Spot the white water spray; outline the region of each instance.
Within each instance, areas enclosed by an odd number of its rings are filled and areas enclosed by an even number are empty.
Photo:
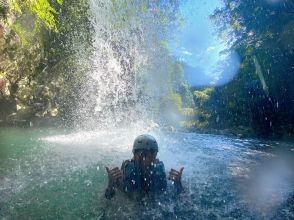
[[[154,114],[153,110],[166,90],[166,81],[167,69],[166,65],[168,53],[164,48],[160,46],[160,36],[164,30],[164,24],[158,24],[157,18],[154,17],[154,11],[152,7],[142,10],[142,3],[135,1],[134,4],[124,4],[118,1],[113,2],[109,2],[89,0],[90,16],[91,24],[94,30],[93,35],[92,52],[91,56],[87,58],[86,63],[89,67],[86,75],[86,79],[81,89],[79,105],[76,112],[76,124],[92,128],[93,129],[97,128],[124,127],[139,121],[146,121],[145,125],[150,123]]]

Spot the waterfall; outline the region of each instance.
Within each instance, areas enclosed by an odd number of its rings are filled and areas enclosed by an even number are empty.
[[[83,62],[88,66],[86,76],[79,94],[80,98],[77,110],[76,124],[98,128],[106,128],[120,126],[124,126],[141,121],[147,124],[154,119],[155,112],[162,95],[168,90],[166,85],[168,53],[166,49],[161,46],[162,38],[168,31],[166,24],[159,24],[154,10],[161,7],[157,5],[143,5],[144,1],[133,1],[129,4],[128,1],[112,1],[106,2],[102,0],[89,0],[90,19],[93,30],[92,52],[90,57],[83,57]]]

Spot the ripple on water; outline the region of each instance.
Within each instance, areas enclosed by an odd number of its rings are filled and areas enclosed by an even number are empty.
[[[146,132],[139,130],[129,131],[125,129],[109,132],[103,131],[79,132],[63,135],[45,135],[38,140],[34,142],[35,146],[32,151],[19,158],[5,159],[1,172],[5,176],[0,178],[0,205],[4,204],[0,217],[12,216],[16,218],[25,213],[29,216],[38,218],[44,215],[50,218],[67,216],[73,218],[91,217],[107,215],[132,217],[139,213],[134,212],[134,207],[141,211],[147,219],[153,217],[169,219],[194,219],[201,218],[205,219],[230,218],[272,218],[272,216],[293,216],[293,210],[289,202],[293,196],[293,168],[291,161],[280,162],[274,158],[279,158],[271,149],[268,153],[267,148],[278,147],[284,143],[277,144],[263,143],[259,140],[240,140],[219,135],[153,132],[159,143],[160,150],[158,156],[164,163],[167,171],[171,168],[179,169],[181,166],[185,166],[183,180],[186,191],[177,198],[159,200],[160,205],[146,201],[145,205],[129,202],[123,196],[119,202],[112,201],[104,208],[100,204],[105,203],[103,193],[106,183],[105,165],[114,166],[120,166],[122,161],[132,156],[131,150],[132,142],[137,135]],[[82,217],[80,213],[85,213]],[[121,207],[119,211],[117,207]]]

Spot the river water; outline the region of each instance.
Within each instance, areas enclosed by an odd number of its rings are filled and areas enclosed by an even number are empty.
[[[71,131],[54,128],[39,129],[1,128],[0,133],[0,219],[144,219],[290,219],[294,219],[294,175],[293,164],[294,148],[292,143],[251,139],[240,139],[218,135],[174,132],[166,132],[158,130],[147,131],[138,127],[117,129],[110,131]],[[105,166],[120,166],[123,161],[132,157],[131,149],[133,140],[137,135],[148,131],[158,139],[160,149],[158,158],[164,162],[167,173],[170,168],[178,169],[184,165],[183,182],[186,191],[176,197],[170,190],[160,199],[146,197],[139,201],[133,201],[118,193],[114,199],[110,201],[106,200],[103,196],[107,181]]]

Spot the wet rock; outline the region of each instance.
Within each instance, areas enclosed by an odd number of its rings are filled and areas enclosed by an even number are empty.
[[[2,99],[0,96],[0,120],[5,121],[8,116],[10,115],[14,112],[16,112],[16,101],[14,99],[10,99],[2,97]]]

